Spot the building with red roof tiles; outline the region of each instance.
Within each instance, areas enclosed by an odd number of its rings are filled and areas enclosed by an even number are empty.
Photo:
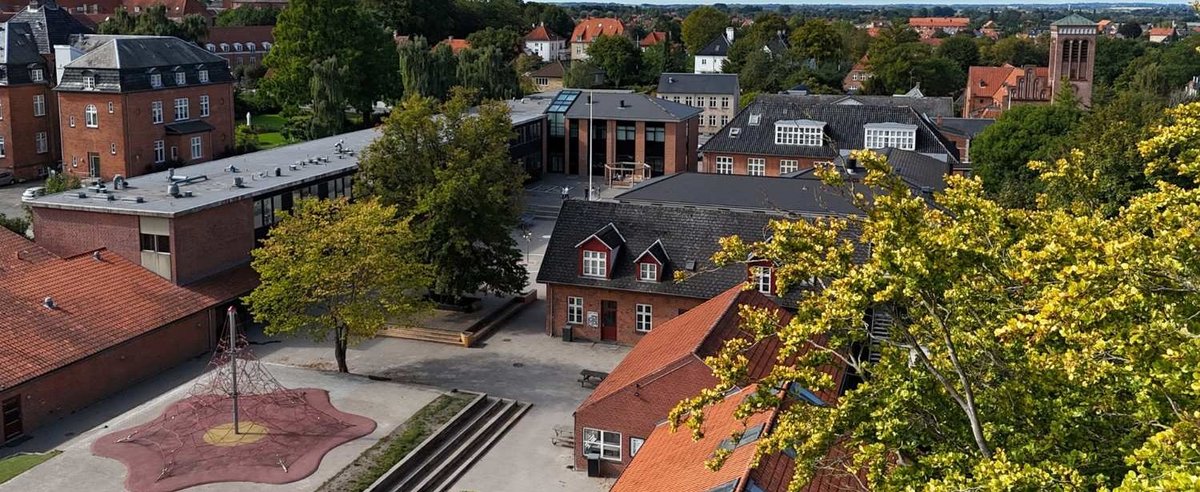
[[[587,48],[600,36],[625,36],[625,25],[619,19],[611,18],[587,18],[578,22],[569,39],[571,60],[588,60]]]
[[[639,45],[643,52],[644,51],[653,46],[667,41],[667,33],[660,31],[654,31],[649,33],[639,41]]]
[[[457,38],[451,36],[437,44],[447,44],[451,49],[454,54],[457,54],[464,50],[471,48],[470,42],[465,39]]]
[[[130,385],[210,350],[218,316],[212,297],[181,288],[110,251],[103,249],[63,258],[7,230],[0,230],[0,412],[3,416],[0,442],[12,442],[41,426],[58,419]]]
[[[852,93],[862,91],[865,84],[873,75],[869,67],[867,57],[864,55],[852,68],[843,79],[843,89],[848,92]]]
[[[271,8],[280,9],[285,8],[288,4],[288,0],[222,0],[222,5],[225,9],[229,9],[247,6],[259,8]]]
[[[922,38],[933,38],[939,30],[950,35],[969,29],[970,19],[963,17],[913,17],[909,19],[909,26],[916,30]]]
[[[997,25],[993,20],[989,20],[982,26],[980,30],[980,34],[984,37],[994,40],[996,40],[1000,38],[1001,33]]]
[[[239,66],[250,68],[261,66],[263,60],[273,45],[273,26],[234,26],[228,27],[214,26],[209,28],[208,33],[201,44],[206,50],[227,60],[231,69],[235,71]]]
[[[539,24],[524,37],[524,41],[525,51],[534,55],[541,57],[544,62],[553,62],[567,58],[566,47],[566,40],[557,34],[551,31],[543,24]]]
[[[1151,43],[1165,43],[1174,39],[1176,34],[1175,28],[1171,27],[1154,27],[1148,30],[1148,38]]]

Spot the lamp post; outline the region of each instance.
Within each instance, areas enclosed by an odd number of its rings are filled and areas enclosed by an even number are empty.
[[[589,113],[588,152],[588,191],[587,195],[588,201],[593,201],[595,192],[593,185],[593,151],[592,147],[594,139],[594,118],[593,113],[594,97],[593,99],[594,91],[589,89],[588,99]]]

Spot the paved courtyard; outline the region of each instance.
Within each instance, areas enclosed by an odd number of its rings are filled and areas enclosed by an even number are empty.
[[[0,187],[0,213],[10,217],[25,217],[25,212],[22,206],[21,195],[28,188],[42,185],[44,181],[40,179],[19,183],[15,183],[5,186]]]
[[[364,377],[269,364],[267,368],[284,386],[292,388],[311,387],[327,390],[334,405],[340,410],[368,417],[376,421],[377,427],[371,434],[336,448],[326,455],[315,473],[299,481],[282,485],[255,484],[246,482],[211,484],[188,489],[198,491],[247,491],[313,490],[343,468],[364,451],[443,392],[433,388],[373,381]],[[183,384],[128,411],[103,421],[96,427],[73,436],[58,444],[54,443],[57,436],[66,436],[62,429],[105,415],[127,398],[136,395],[141,388],[134,388],[134,395],[122,394],[63,422],[38,431],[38,437],[21,447],[28,450],[60,449],[62,454],[1,485],[1,491],[56,491],[85,490],[89,492],[117,492],[124,491],[125,467],[117,461],[91,455],[90,446],[98,436],[144,423],[157,417],[165,407],[183,397],[192,384],[192,379],[186,379]],[[190,364],[170,372],[196,373],[196,364]],[[165,379],[174,380],[179,374],[166,374]],[[150,381],[149,386],[159,386],[158,381]]]

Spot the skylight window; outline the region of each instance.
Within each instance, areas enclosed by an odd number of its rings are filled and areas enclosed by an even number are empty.
[[[749,126],[757,126],[761,123],[762,114],[751,114],[749,117]]]

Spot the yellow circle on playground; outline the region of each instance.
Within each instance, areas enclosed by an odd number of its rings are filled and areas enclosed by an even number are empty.
[[[204,441],[211,445],[217,446],[228,447],[254,443],[265,437],[270,432],[266,427],[253,422],[239,422],[238,427],[238,432],[234,433],[234,424],[231,422],[216,426],[208,430],[204,435]]]

